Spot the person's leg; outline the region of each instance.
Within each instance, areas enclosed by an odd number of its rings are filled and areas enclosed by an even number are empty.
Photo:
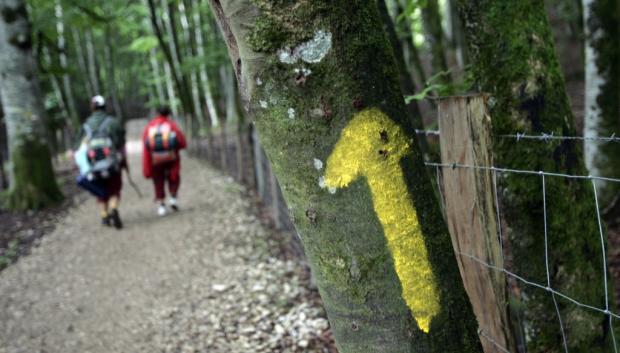
[[[180,179],[179,166],[178,162],[174,162],[171,166],[168,172],[168,184],[169,192],[171,196],[169,202],[170,206],[174,211],[178,211],[178,206],[177,197],[178,191],[180,184]]]
[[[107,226],[111,226],[110,221],[108,209],[108,205],[107,200],[99,199],[97,199],[97,202],[100,208],[101,222],[102,225]]]
[[[123,226],[120,216],[118,208],[119,208],[120,198],[122,187],[122,175],[120,171],[118,173],[114,173],[110,176],[109,180],[108,185],[109,198],[107,203],[109,211],[109,217],[113,226],[118,229],[121,229]]]
[[[158,213],[161,217],[166,214],[166,210],[164,201],[165,199],[165,169],[161,168],[161,166],[153,166],[152,176],[155,193],[155,200],[158,206]]]

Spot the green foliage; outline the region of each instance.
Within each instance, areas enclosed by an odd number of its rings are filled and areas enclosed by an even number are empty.
[[[158,41],[156,37],[152,35],[147,35],[149,36],[145,36],[137,38],[130,43],[127,49],[132,52],[143,53],[143,54],[148,52],[152,49],[158,47]]]

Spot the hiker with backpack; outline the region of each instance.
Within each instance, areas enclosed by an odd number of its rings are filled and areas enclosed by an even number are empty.
[[[170,195],[169,202],[169,206],[173,210],[178,212],[177,195],[180,184],[180,155],[179,151],[186,148],[186,141],[185,137],[174,121],[170,119],[171,111],[168,106],[163,106],[158,109],[158,115],[148,123],[144,130],[142,139],[144,144],[143,155],[143,174],[146,179],[152,178],[155,191],[155,198],[157,205],[157,214],[164,217],[168,212],[165,201],[166,196],[165,187],[166,181]]]
[[[80,173],[77,183],[96,197],[101,209],[101,223],[106,226],[113,226],[117,229],[122,229],[123,224],[118,211],[122,186],[122,169],[128,169],[125,153],[125,130],[121,123],[114,117],[106,114],[106,102],[103,96],[98,95],[91,98],[91,107],[92,113],[83,125],[80,132],[79,149],[73,154]]]

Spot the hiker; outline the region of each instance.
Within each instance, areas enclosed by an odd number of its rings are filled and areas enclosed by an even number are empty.
[[[125,155],[125,131],[121,123],[114,117],[106,114],[106,102],[103,96],[98,95],[91,98],[91,107],[92,113],[83,125],[80,134],[80,146],[73,156],[80,171],[78,179],[78,184],[96,196],[101,210],[101,223],[105,226],[113,226],[117,229],[122,229],[123,224],[118,211],[122,186],[122,168],[129,170]]]
[[[171,210],[178,211],[177,195],[180,184],[180,150],[186,148],[186,141],[185,137],[174,121],[170,119],[171,111],[168,106],[163,106],[158,109],[158,115],[148,123],[143,132],[143,141],[144,145],[143,154],[143,174],[146,179],[152,178],[155,191],[155,200],[157,204],[157,214],[164,217],[167,213],[165,201],[166,196],[165,187],[167,181],[170,195],[168,202]]]

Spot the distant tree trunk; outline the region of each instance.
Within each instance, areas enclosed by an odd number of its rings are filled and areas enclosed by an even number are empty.
[[[422,17],[428,43],[430,47],[432,68],[433,68],[433,76],[443,72],[444,73],[437,82],[446,84],[451,82],[451,76],[448,72],[449,69],[445,53],[444,34],[441,21],[442,21],[441,15],[439,8],[438,0],[427,0],[426,6],[422,7]]]
[[[31,31],[25,2],[21,0],[0,0],[0,78],[0,99],[3,105],[8,134],[10,165],[10,183],[8,203],[11,209],[33,209],[43,207],[62,200],[62,195],[56,182],[44,131],[45,111],[42,104],[36,66],[32,54]]]
[[[97,64],[93,36],[91,31],[86,31],[85,36],[89,73],[89,79],[93,87],[95,94],[102,94],[100,82],[99,77],[99,72]]]
[[[76,48],[78,63],[81,72],[86,81],[85,85],[90,98],[96,94],[92,83],[89,75],[88,66],[86,62],[85,54],[82,41],[82,37],[77,29],[73,29],[71,33],[74,41],[74,44]]]
[[[58,44],[60,66],[63,71],[62,78],[64,93],[65,94],[67,111],[69,114],[67,117],[75,129],[80,126],[80,120],[76,110],[71,81],[71,77],[68,73],[69,68],[67,58],[67,50],[64,27],[63,10],[60,0],[56,0],[55,6],[56,24],[58,39],[57,46]]]
[[[446,0],[448,20],[446,21],[449,29],[448,34],[448,38],[454,50],[454,55],[458,66],[463,70],[468,63],[468,60],[466,48],[464,28],[463,28],[457,9],[457,0]]]
[[[158,104],[161,105],[166,103],[166,101],[160,70],[159,63],[157,59],[157,53],[155,49],[151,49],[149,56],[152,71],[155,83],[156,91],[156,96],[158,100]]]
[[[106,81],[108,91],[112,99],[112,106],[116,116],[120,121],[124,121],[124,117],[120,102],[120,98],[118,94],[118,88],[116,78],[116,70],[115,57],[113,44],[115,34],[108,24],[105,31],[104,60],[105,60],[107,76]]]
[[[397,30],[397,33],[405,34],[401,39],[403,50],[408,53],[412,62],[414,70],[418,77],[420,85],[424,88],[427,84],[427,76],[421,60],[418,48],[414,45],[411,28],[410,20],[406,17],[399,20],[400,16],[404,14],[404,4],[407,0],[394,0],[396,8],[396,17],[395,21]]]
[[[402,46],[387,8],[385,0],[378,0],[379,12],[384,24],[384,29],[391,44],[393,49],[396,62],[398,66],[401,89],[405,96],[410,96],[416,93],[415,83],[414,83],[411,75],[408,71],[404,58]],[[424,126],[419,106],[417,101],[413,100],[407,106],[407,110],[413,126],[415,129],[424,130]],[[428,150],[428,144],[425,137],[420,137],[419,141],[422,152],[427,154]]]
[[[4,168],[5,156],[5,146],[7,134],[6,133],[6,128],[4,122],[4,115],[1,102],[0,103],[0,136],[2,143],[0,143],[0,190],[6,190],[9,186],[9,182]]]
[[[164,62],[164,71],[167,91],[168,97],[173,115],[177,118],[179,114],[178,105],[178,101],[174,87],[172,70],[168,62]]]
[[[576,141],[529,142],[500,138],[501,135],[522,132],[533,134],[551,133],[572,136],[577,135],[574,122],[542,0],[505,1],[501,0],[459,0],[460,8],[469,41],[469,52],[472,57],[472,70],[478,91],[489,93],[495,139],[493,152],[497,164],[516,169],[586,175],[581,146]],[[546,194],[550,282],[553,288],[581,302],[605,309],[601,244],[591,181],[559,178],[546,179]],[[543,203],[540,178],[509,174],[502,178],[504,201],[503,208],[514,259],[514,271],[525,278],[540,283],[546,283]],[[528,339],[527,352],[564,352],[563,341],[552,296],[549,292],[524,284],[520,289],[526,331]],[[608,318],[596,312],[576,308],[572,303],[556,296],[567,339],[569,352],[597,353],[613,351]]]
[[[213,95],[207,68],[203,60],[200,65],[199,72],[200,70],[200,78],[204,91],[205,104],[206,104],[211,122],[211,126],[218,126],[219,116]],[[206,45],[203,34],[203,22],[200,13],[198,0],[193,0],[194,13],[195,33],[197,48],[197,53],[199,57],[204,58],[205,56],[205,45]]]
[[[180,1],[178,7],[182,25],[184,38],[186,45],[186,56],[191,57],[195,57],[197,54],[195,37],[194,32],[190,29],[194,28],[193,17],[191,20],[192,23],[190,25],[190,19],[187,14],[188,10],[192,11],[191,8],[187,9],[183,1]],[[190,75],[190,84],[191,88],[192,100],[194,106],[195,118],[201,125],[205,118],[201,104],[200,93],[198,82],[198,77],[196,69],[192,68]],[[190,132],[193,133],[194,130],[193,125]]]
[[[585,78],[586,82],[585,97],[584,137],[608,137],[614,133],[620,133],[620,3],[616,0],[583,0],[585,37]],[[597,175],[614,177],[620,175],[620,143],[602,143],[598,141],[586,140],[585,145],[585,160],[587,168],[592,175]],[[600,182],[598,186],[606,206],[620,190],[620,186],[615,183]]]
[[[375,0],[334,1],[328,0],[277,2],[243,0],[222,2],[211,0],[210,4],[220,24],[237,77],[244,105],[254,113],[261,142],[265,148],[303,242],[341,353],[481,352],[476,322],[462,285],[449,236],[430,182],[403,103],[393,51],[385,35]]]

